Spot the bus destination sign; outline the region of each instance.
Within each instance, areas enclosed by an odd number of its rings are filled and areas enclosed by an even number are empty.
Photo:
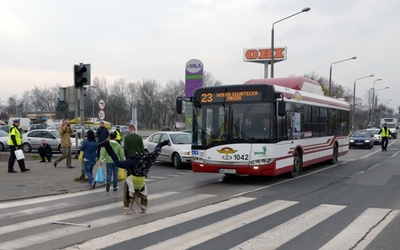
[[[262,91],[252,90],[250,91],[234,91],[214,92],[216,93],[209,92],[201,93],[201,103],[226,102],[233,102],[254,101],[261,101],[262,97]]]

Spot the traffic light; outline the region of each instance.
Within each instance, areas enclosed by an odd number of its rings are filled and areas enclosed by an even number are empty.
[[[79,65],[74,65],[74,85],[76,88],[80,88],[84,86],[85,85],[90,85],[90,64],[82,64],[82,63]]]

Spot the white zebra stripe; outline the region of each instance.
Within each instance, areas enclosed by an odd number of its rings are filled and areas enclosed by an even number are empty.
[[[322,221],[343,209],[346,206],[331,205],[323,204],[306,212],[296,217],[249,240],[231,249],[239,250],[240,249],[261,249],[259,250],[275,249],[299,235],[309,229],[313,227]]]
[[[182,223],[216,212],[227,209],[231,207],[246,203],[251,201],[255,199],[255,198],[238,197],[222,202],[210,205],[197,209],[184,213],[145,224],[124,230],[108,235],[96,238],[81,244],[65,248],[70,250],[83,249],[91,249],[89,248],[98,249],[105,248],[127,240],[129,240],[154,232],[160,230]]]
[[[391,209],[370,208],[365,211],[358,217],[349,225],[320,249],[322,250],[339,249],[352,249],[357,243],[361,239],[368,234],[370,230],[380,223],[381,220],[390,213]]]
[[[149,247],[144,249],[158,250],[173,249],[175,250],[182,249],[187,249],[194,246],[233,230],[241,227],[282,210],[294,205],[299,202],[278,200],[272,202],[237,215],[193,231],[187,233],[171,239]]]
[[[73,234],[88,230],[90,229],[83,227],[68,227],[67,230],[63,227],[56,229],[50,231],[32,235],[1,243],[2,249],[13,249],[27,247],[37,244],[56,239],[64,236],[68,230],[68,234]],[[166,210],[188,204],[190,204],[216,196],[214,195],[201,194],[190,197],[166,203],[150,208],[147,213],[151,214]],[[80,224],[89,224],[93,228],[101,227],[128,220],[129,219],[133,219],[136,217],[128,217],[122,214],[122,207],[121,209],[121,214],[111,216],[91,221],[81,221]]]

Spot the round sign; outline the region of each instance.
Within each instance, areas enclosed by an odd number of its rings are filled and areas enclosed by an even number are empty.
[[[203,68],[203,64],[200,60],[196,59],[190,59],[186,64],[186,70],[190,73],[196,73],[200,72]]]
[[[100,109],[104,109],[105,107],[105,101],[101,99],[102,100],[99,100],[98,104]]]
[[[100,110],[98,114],[98,118],[101,120],[104,120],[105,118],[105,112],[102,110]]]

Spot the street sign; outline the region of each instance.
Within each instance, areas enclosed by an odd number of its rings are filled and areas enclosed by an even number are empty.
[[[105,101],[101,99],[102,100],[99,100],[98,104],[100,109],[104,109],[105,107]]]
[[[100,110],[98,114],[98,118],[101,120],[104,120],[105,118],[105,112],[102,110]]]

